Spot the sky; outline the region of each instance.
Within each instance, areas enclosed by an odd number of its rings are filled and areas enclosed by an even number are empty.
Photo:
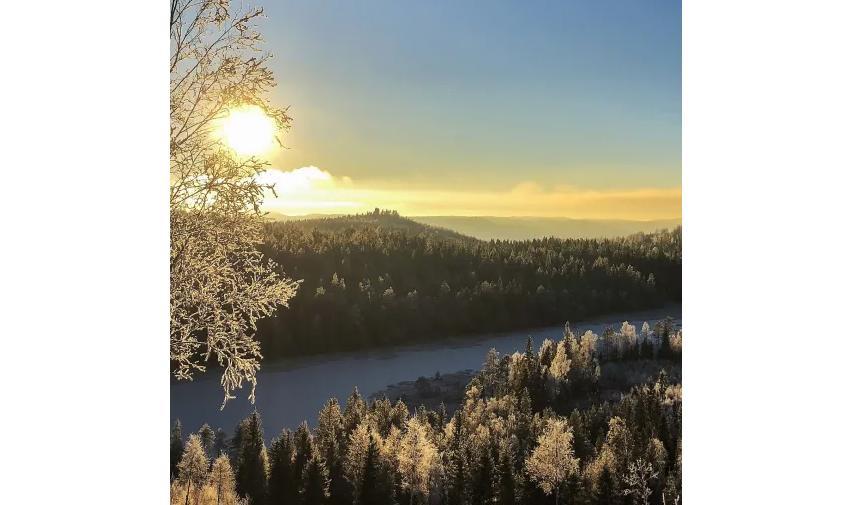
[[[661,219],[681,216],[681,16],[679,0],[570,0],[559,2],[456,1],[410,2],[376,0],[357,2],[266,0],[259,3],[268,15],[261,28],[278,85],[271,97],[276,104],[288,106],[294,123],[283,139],[287,149],[268,153],[272,169],[263,177],[278,184],[279,197],[266,200],[266,209],[289,214],[362,212],[376,207],[393,208],[406,215],[552,216],[597,219]]]

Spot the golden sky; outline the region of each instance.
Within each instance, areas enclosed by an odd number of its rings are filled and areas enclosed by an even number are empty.
[[[266,201],[267,209],[288,214],[363,212],[376,207],[394,209],[405,215],[549,216],[588,219],[659,219],[681,217],[681,2],[647,2],[620,0],[608,2],[546,1],[537,10],[511,0],[488,2],[332,2],[260,0],[267,17],[262,29],[277,85],[271,97],[275,104],[288,107],[294,122],[282,141],[288,147],[268,154],[272,169],[264,177],[277,183],[280,197]]]
[[[337,176],[314,166],[307,166],[288,171],[270,169],[259,178],[262,182],[275,185],[278,196],[269,195],[263,204],[266,210],[289,215],[355,213],[369,211],[376,207],[396,210],[408,216],[446,215],[469,216],[510,216],[571,217],[583,219],[622,219],[645,220],[677,218],[681,215],[681,188],[639,188],[608,190],[597,190],[563,186],[545,187],[532,182],[523,182],[502,190],[476,190],[452,186],[446,189],[398,186],[380,188],[377,184],[367,185],[346,176]]]

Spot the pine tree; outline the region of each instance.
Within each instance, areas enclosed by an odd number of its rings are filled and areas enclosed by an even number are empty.
[[[268,488],[270,505],[289,505],[294,504],[297,498],[297,485],[295,481],[292,461],[294,450],[291,432],[284,430],[273,442],[269,450],[270,471]]]
[[[252,505],[264,505],[267,493],[268,468],[267,455],[260,415],[255,410],[248,418],[243,421],[245,425],[242,435],[241,443],[239,447],[237,471],[237,489],[239,496],[248,496]]]
[[[302,475],[302,484],[300,502],[303,505],[323,505],[328,503],[330,483],[325,462],[317,447],[314,447],[310,457],[305,466]]]
[[[170,439],[170,480],[174,479],[178,474],[177,466],[182,456],[183,450],[181,422],[177,419],[171,430]]]
[[[180,461],[177,467],[180,484],[187,485],[185,505],[188,505],[191,491],[194,486],[198,488],[205,483],[207,475],[209,463],[201,443],[199,435],[191,434],[186,444]]]
[[[224,503],[235,503],[235,477],[228,457],[224,454],[220,454],[214,461],[209,476],[209,483],[215,489],[217,500],[217,505]]]

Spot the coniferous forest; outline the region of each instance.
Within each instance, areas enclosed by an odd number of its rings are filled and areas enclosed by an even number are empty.
[[[475,504],[672,504],[681,502],[681,436],[682,394],[680,368],[683,334],[667,319],[651,328],[625,324],[616,332],[574,334],[569,325],[557,341],[546,339],[537,350],[529,339],[523,351],[501,357],[493,349],[467,388],[461,407],[454,412],[423,405],[411,412],[404,403],[383,398],[367,402],[356,389],[342,408],[334,398],[322,407],[314,430],[306,422],[274,434],[263,434],[260,414],[254,412],[229,434],[204,426],[186,437],[178,420],[171,431],[171,501],[175,504]],[[604,399],[601,382],[601,367],[615,362],[625,366],[643,362],[666,367],[617,398]]]
[[[267,359],[288,356],[419,342],[452,336],[544,326],[615,312],[654,308],[681,300],[681,229],[610,239],[545,239],[522,241],[483,241],[402,218],[394,211],[377,211],[362,215],[288,222],[271,222],[266,225],[263,251],[284,269],[284,275],[303,280],[295,297],[275,315],[260,322],[258,336]]]

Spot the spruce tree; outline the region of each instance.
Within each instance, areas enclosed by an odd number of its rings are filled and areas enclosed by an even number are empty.
[[[297,486],[294,479],[294,471],[292,465],[293,451],[292,434],[287,430],[283,430],[280,435],[274,441],[269,450],[270,471],[268,488],[270,505],[287,505],[294,504],[297,498]]]
[[[492,502],[493,494],[493,463],[491,455],[490,447],[478,448],[480,454],[475,463],[471,478],[471,498],[470,503],[473,505],[488,505]]]
[[[354,430],[361,421],[366,413],[367,407],[366,403],[360,394],[356,386],[347,400],[343,418],[344,416],[343,422],[346,436]]]
[[[229,450],[229,445],[227,437],[225,432],[220,428],[215,431],[214,442],[212,450],[214,457],[218,457],[222,454],[228,454]]]
[[[213,453],[214,444],[215,438],[215,433],[207,423],[199,429],[198,433],[204,450],[208,458],[212,459],[218,455]]]
[[[229,441],[229,449],[230,463],[234,469],[238,469],[244,439],[246,438],[246,435],[249,419],[246,418],[239,422],[235,429],[232,437]]]
[[[302,475],[302,484],[300,500],[301,505],[323,505],[328,503],[330,482],[325,462],[317,447],[314,447],[310,457],[305,466]]]
[[[250,500],[251,505],[264,505],[267,493],[267,457],[260,415],[255,410],[244,422],[245,426],[239,448],[237,471],[237,489],[239,496],[247,496]]]
[[[359,489],[356,493],[356,501],[357,505],[388,505],[394,503],[394,488],[388,472],[386,472],[381,460],[380,451],[375,437],[370,437],[365,464],[363,471],[363,478]]]
[[[319,450],[326,464],[330,482],[330,503],[334,505],[349,505],[351,501],[351,490],[345,476],[343,458],[345,451],[344,426],[344,418],[340,410],[338,402],[335,398],[331,398],[320,413],[316,439]]]
[[[513,463],[511,459],[510,451],[506,450],[501,453],[499,463],[496,468],[494,502],[500,505],[516,505],[516,484]]]
[[[463,445],[464,439],[462,420],[463,415],[461,410],[456,410],[452,420],[452,438],[448,452],[448,470],[452,475],[448,475],[449,485],[447,496],[449,505],[463,505],[467,502],[466,485],[467,487],[466,469],[465,471],[466,464]]]
[[[616,492],[614,479],[608,466],[604,466],[598,477],[596,484],[595,493],[593,500],[594,505],[615,505],[617,493]]]
[[[177,419],[171,430],[170,439],[170,477],[172,481],[178,474],[177,466],[182,456],[183,451],[182,432],[181,422]]]
[[[299,484],[297,489],[300,489],[300,485],[304,468],[312,455],[314,442],[307,423],[305,421],[299,427],[296,432],[294,437],[295,455],[293,465],[293,470],[295,477],[295,481]]]

